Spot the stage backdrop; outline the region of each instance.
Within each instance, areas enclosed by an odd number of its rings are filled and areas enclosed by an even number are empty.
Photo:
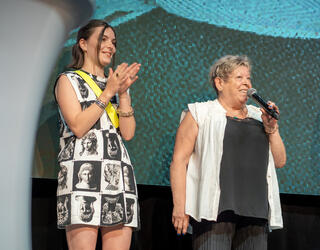
[[[208,83],[209,68],[216,59],[228,54],[247,54],[252,61],[253,65],[252,77],[253,87],[267,100],[273,100],[281,109],[280,129],[287,151],[287,163],[285,168],[277,170],[281,193],[286,193],[319,195],[320,171],[320,43],[320,1],[297,1],[293,0],[281,1],[234,1],[186,0],[182,1],[168,0],[142,1],[96,0],[96,11],[93,17],[105,20],[115,27],[118,41],[116,63],[127,62],[138,62],[142,64],[139,79],[131,88],[131,92],[137,125],[135,138],[126,144],[135,167],[137,182],[141,184],[169,185],[169,166],[172,155],[176,130],[178,126],[181,111],[186,108],[188,103],[203,101],[215,98],[215,92]],[[33,177],[46,178],[56,178],[58,167],[56,160],[58,144],[57,109],[52,95],[54,82],[58,74],[67,69],[66,65],[70,62],[71,47],[75,40],[77,29],[71,33],[62,51],[51,78],[43,104],[35,146]]]

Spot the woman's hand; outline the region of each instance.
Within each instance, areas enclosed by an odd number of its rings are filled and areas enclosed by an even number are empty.
[[[118,93],[120,98],[122,96],[121,95],[125,94],[127,90],[138,78],[137,73],[139,72],[141,64],[135,63],[131,64],[129,67],[127,63],[122,63],[117,67],[115,71],[114,71],[110,68],[109,67],[109,72],[106,89],[103,91],[102,96],[101,94],[102,99],[111,98],[117,93]]]
[[[188,225],[189,225],[189,215],[186,215],[184,211],[184,209],[177,209],[175,206],[173,209],[172,218],[172,222],[174,227],[177,232],[178,235],[183,234],[183,235],[186,234]]]
[[[270,136],[268,136],[272,154],[274,159],[275,167],[278,168],[282,168],[286,163],[286,150],[278,129],[278,125],[277,120],[268,114],[265,110],[261,109],[262,113],[261,117],[265,128],[265,132]],[[268,101],[268,103],[269,107],[274,109],[277,111],[276,112],[280,114],[278,107],[272,102]]]
[[[186,201],[186,186],[187,166],[190,158],[195,146],[197,135],[198,137],[198,127],[197,123],[192,116],[190,112],[187,112],[177,131],[175,142],[174,150],[170,167],[170,181],[174,207],[173,205],[172,220],[173,225],[176,230],[178,235],[186,233],[189,222],[189,215],[186,215],[185,211]]]
[[[117,67],[115,71],[113,72],[112,68],[109,68],[109,72],[108,76],[107,83],[106,87],[102,94],[102,95],[106,95],[110,98],[114,96],[119,90],[126,80],[127,80],[128,76],[126,73],[126,69],[128,68],[128,64],[127,63],[123,63],[118,66]]]
[[[276,132],[278,128],[277,120],[275,119],[264,110],[265,109],[260,108],[260,109],[262,113],[261,117],[265,128],[266,133],[268,134],[272,134]],[[278,108],[273,102],[269,101],[267,103],[270,109],[274,109],[279,115],[280,113]]]
[[[118,92],[120,99],[121,97],[121,95],[126,94],[127,90],[138,78],[137,73],[139,72],[141,64],[136,63],[134,63],[129,66],[129,68],[128,66],[125,73],[127,76],[126,80],[124,82],[121,86]]]

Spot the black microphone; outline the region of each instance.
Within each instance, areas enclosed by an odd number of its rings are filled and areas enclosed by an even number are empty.
[[[261,107],[270,115],[274,118],[274,119],[279,120],[279,114],[275,109],[271,109],[269,108],[267,103],[257,94],[257,90],[253,88],[249,88],[247,92],[247,96],[250,97]]]

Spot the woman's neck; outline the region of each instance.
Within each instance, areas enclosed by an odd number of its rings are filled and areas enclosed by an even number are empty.
[[[244,103],[237,103],[233,101],[229,101],[224,99],[225,98],[218,97],[218,100],[219,102],[227,112],[226,115],[228,116],[235,117],[243,119],[247,117],[247,111],[246,104]]]
[[[100,66],[96,65],[92,63],[84,63],[81,69],[87,72],[97,76],[104,77],[105,77],[104,68]]]

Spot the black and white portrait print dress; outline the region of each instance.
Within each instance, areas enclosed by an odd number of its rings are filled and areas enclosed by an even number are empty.
[[[57,224],[58,228],[63,228],[68,225],[73,224],[83,224],[99,226],[111,226],[119,224],[135,228],[139,228],[139,221],[137,191],[133,168],[127,151],[117,130],[112,124],[105,111],[101,117],[85,136],[79,139],[71,132],[59,110],[60,116],[60,151],[58,157],[60,168],[58,175],[57,200]],[[97,97],[87,84],[80,76],[73,72],[65,72],[74,89],[83,110],[91,105]],[[102,90],[105,88],[106,78],[102,78],[89,74]],[[115,97],[110,101],[115,105],[117,101]]]

